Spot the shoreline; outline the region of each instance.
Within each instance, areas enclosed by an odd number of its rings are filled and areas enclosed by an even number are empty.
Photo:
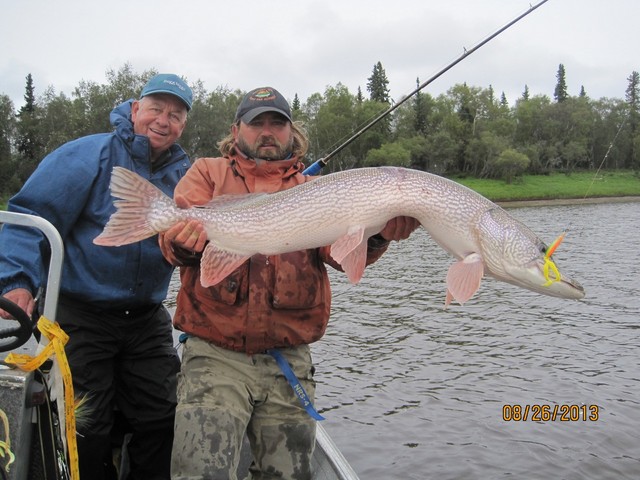
[[[543,199],[500,201],[493,201],[498,205],[504,208],[531,207],[540,206],[553,206],[570,205],[593,204],[618,203],[640,202],[640,196],[624,196],[620,197],[600,197],[578,198]]]

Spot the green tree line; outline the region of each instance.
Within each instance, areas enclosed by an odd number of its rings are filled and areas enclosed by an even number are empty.
[[[590,99],[583,86],[575,97],[568,93],[565,68],[561,63],[556,73],[557,82],[552,98],[544,94],[532,94],[525,84],[521,97],[510,105],[504,93],[497,95],[493,88],[456,84],[438,97],[419,91],[389,115],[385,115],[332,158],[325,170],[332,171],[365,166],[394,165],[415,168],[449,176],[462,175],[483,178],[502,178],[510,182],[523,173],[540,174],[602,168],[640,171],[640,76],[636,70],[629,75],[624,98]],[[35,81],[29,73],[26,78],[24,105],[16,112],[8,95],[0,94],[0,198],[6,198],[17,191],[47,153],[69,140],[89,134],[110,131],[109,113],[119,102],[136,97],[146,82],[156,71],[135,72],[129,63],[119,69],[107,71],[105,84],[82,80],[69,96],[49,87],[39,96],[35,95]],[[354,94],[340,82],[301,101],[296,94],[291,101],[294,118],[304,123],[310,138],[309,163],[325,156],[392,107],[387,78],[382,64],[378,61],[367,80],[365,96],[359,87]],[[236,108],[245,92],[221,86],[208,92],[200,80],[193,83],[194,103],[181,143],[191,158],[218,155],[216,143],[226,135],[233,120]]]

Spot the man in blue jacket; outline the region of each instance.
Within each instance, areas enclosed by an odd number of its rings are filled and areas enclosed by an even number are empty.
[[[190,166],[189,157],[176,142],[183,132],[192,103],[192,91],[180,77],[172,74],[158,74],[143,87],[139,100],[130,100],[116,107],[110,117],[114,132],[81,137],[63,145],[45,157],[23,187],[9,202],[9,211],[40,216],[51,222],[59,231],[65,247],[57,321],[70,338],[66,346],[76,396],[87,396],[88,422],[78,425],[78,449],[81,479],[105,479],[112,463],[110,434],[114,421],[114,406],[120,410],[133,433],[127,448],[130,460],[130,479],[153,480],[170,478],[169,470],[173,432],[176,376],[180,364],[173,343],[170,317],[162,303],[166,296],[173,267],[164,260],[156,238],[117,248],[100,247],[92,243],[115,210],[109,188],[112,168],[118,166],[137,172],[172,197],[175,186]],[[34,297],[43,286],[48,247],[47,239],[38,230],[6,224],[0,232],[0,293],[31,315],[35,305]],[[0,310],[0,316],[7,318],[7,313]]]

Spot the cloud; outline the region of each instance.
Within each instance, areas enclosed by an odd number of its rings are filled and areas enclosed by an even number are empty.
[[[26,74],[33,73],[37,95],[50,86],[69,95],[81,80],[106,82],[105,72],[130,63],[137,73],[150,69],[181,74],[192,82],[200,79],[209,92],[220,86],[246,91],[260,85],[273,85],[290,99],[297,93],[301,101],[340,82],[354,94],[359,86],[366,95],[366,83],[376,62],[383,62],[392,97],[398,99],[414,90],[418,76],[423,82],[480,41],[529,8],[529,0],[449,0],[443,3],[413,0],[283,1],[268,3],[248,0],[238,3],[191,0],[177,6],[176,2],[157,0],[151,4],[121,0],[111,0],[108,4],[75,0],[31,0],[27,2],[10,2],[3,7],[4,28],[0,32],[0,42],[11,47],[0,50],[0,92],[9,95],[18,106],[22,102]],[[491,84],[496,92],[504,92],[512,103],[528,85],[531,93],[552,96],[559,63],[565,64],[569,93],[577,95],[582,85],[591,97],[623,97],[629,73],[638,69],[636,20],[640,15],[640,2],[629,0],[606,2],[599,0],[551,0],[466,58],[427,87],[425,91],[436,96],[459,82],[485,88]]]

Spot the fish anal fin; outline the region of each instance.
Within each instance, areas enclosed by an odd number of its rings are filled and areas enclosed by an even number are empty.
[[[451,265],[448,271],[446,279],[447,289],[447,298],[445,302],[445,308],[453,298],[462,305],[471,298],[479,289],[484,272],[484,265],[481,255],[474,253]]]
[[[210,242],[205,248],[201,260],[201,271],[200,278],[201,284],[206,288],[217,284],[243,264],[249,257],[245,255],[237,254],[219,249]]]
[[[356,225],[349,228],[346,234],[336,240],[331,246],[331,255],[333,259],[341,265],[351,283],[358,283],[363,275],[366,264],[367,245],[364,236],[365,230],[363,226]]]

